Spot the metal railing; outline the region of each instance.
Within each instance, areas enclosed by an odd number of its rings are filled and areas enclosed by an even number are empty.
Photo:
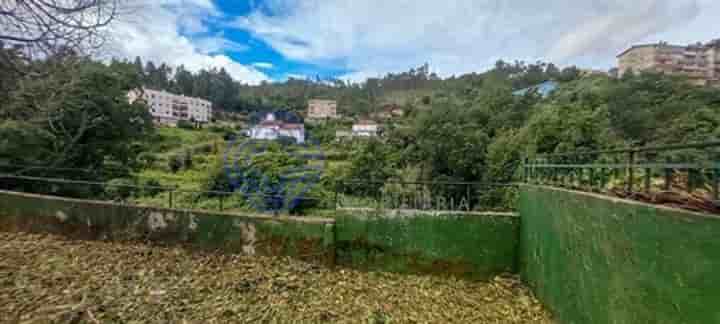
[[[226,211],[240,208],[267,213],[296,213],[305,208],[332,210],[339,208],[361,208],[465,211],[514,210],[517,186],[513,184],[452,181],[405,181],[389,180],[383,181],[361,180],[338,181],[334,187],[319,188],[309,193],[305,190],[295,196],[289,188],[280,189],[276,195],[259,192],[244,192],[240,189],[234,191],[192,190],[175,185],[162,185],[140,184],[131,171],[124,168],[90,169],[25,165],[0,164],[0,189],[73,198],[112,201],[126,204],[159,207]]]
[[[347,180],[338,183],[335,190],[335,203],[338,208],[367,208],[390,209],[432,210],[441,211],[467,211],[514,210],[517,184],[450,181],[406,181],[388,180],[384,181],[362,180]]]
[[[554,154],[543,154],[524,161],[524,182],[548,185],[591,191],[608,191],[621,192],[627,195],[640,193],[651,194],[662,192],[671,192],[687,194],[717,202],[719,197],[720,169],[720,140],[698,143],[603,150]]]
[[[156,186],[80,180],[7,174],[0,174],[0,189],[19,191],[28,193],[45,194],[70,198],[101,200],[110,201],[137,206],[226,211],[235,209],[232,205],[228,206],[230,200],[240,201],[244,203],[247,210],[277,214],[283,212],[291,213],[295,207],[305,202],[322,202],[326,199],[314,197],[289,197],[285,195],[277,195],[258,193],[245,193],[233,191],[195,190],[184,189],[174,186]],[[154,198],[149,202],[141,203],[133,199],[136,195],[141,193],[145,194],[147,198]],[[256,206],[252,205],[252,200],[259,201]],[[260,204],[268,208],[255,208]],[[204,204],[200,205],[201,200]]]

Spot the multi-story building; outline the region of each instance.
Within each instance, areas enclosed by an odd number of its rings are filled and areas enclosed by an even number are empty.
[[[684,75],[690,78],[692,83],[698,85],[707,85],[720,86],[720,39],[705,44],[699,43],[685,46],[668,44],[664,42],[653,44],[635,45],[618,55],[618,75],[620,76],[629,71],[636,71],[649,70],[676,75]]]
[[[337,111],[337,102],[334,100],[323,100],[316,99],[308,101],[308,106],[307,119],[334,119],[338,118]]]
[[[131,91],[128,96],[131,103],[141,98],[147,103],[154,121],[159,124],[170,125],[177,125],[178,121],[183,120],[198,123],[205,123],[209,122],[212,116],[212,104],[208,101],[203,99],[174,94],[164,91],[159,91],[147,89],[143,89],[142,91],[138,90]]]

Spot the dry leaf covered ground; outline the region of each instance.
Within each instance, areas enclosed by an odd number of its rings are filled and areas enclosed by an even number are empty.
[[[330,269],[286,258],[254,257],[195,251],[178,247],[165,247],[139,244],[68,240],[59,236],[0,232],[0,322],[7,323],[214,323],[241,322],[296,323],[317,322],[388,323],[425,322],[498,323],[552,323],[548,315],[522,285],[514,278],[497,278],[486,284],[442,277],[372,273],[343,269]]]

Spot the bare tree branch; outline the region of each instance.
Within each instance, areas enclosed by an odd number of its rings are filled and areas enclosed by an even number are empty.
[[[66,53],[83,54],[102,47],[107,39],[108,26],[119,17],[122,6],[126,0],[1,0],[0,5],[0,47],[11,47],[23,49],[26,59],[44,58]]]

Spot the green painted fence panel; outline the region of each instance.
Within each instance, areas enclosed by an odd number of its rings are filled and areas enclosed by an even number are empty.
[[[104,202],[53,197],[4,191],[0,191],[0,230],[56,233],[78,238],[116,240],[147,240],[171,243],[183,243],[198,247],[250,254],[275,255],[288,255],[310,260],[334,263],[334,220],[318,218],[276,217],[257,215],[247,215],[133,206]]]
[[[504,213],[462,213],[404,212],[380,210],[339,210],[336,216],[336,251],[337,263],[363,269],[411,273],[425,273],[448,274],[477,279],[485,279],[501,273],[514,273],[517,269],[519,219],[516,215]]]
[[[555,315],[559,323],[567,324],[650,323],[674,324],[689,323],[720,323],[720,218],[713,216],[606,197],[598,195],[537,186],[522,186],[520,195],[521,237],[520,266],[523,278],[533,289],[538,297]]]

